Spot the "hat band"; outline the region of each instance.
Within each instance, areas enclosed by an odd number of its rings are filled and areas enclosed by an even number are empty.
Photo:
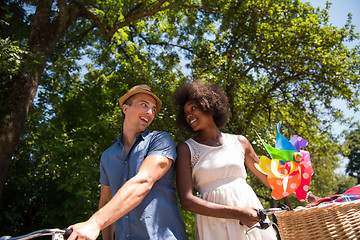
[[[141,88],[141,90],[144,90],[151,93],[152,92],[148,89]]]

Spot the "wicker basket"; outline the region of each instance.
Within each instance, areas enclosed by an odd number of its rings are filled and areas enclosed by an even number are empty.
[[[278,223],[280,235],[282,240],[288,240],[292,239],[300,240],[313,239],[320,240],[335,239],[339,240],[346,239],[360,239],[360,200],[349,202],[325,204],[325,205],[286,212],[281,212],[275,213]]]

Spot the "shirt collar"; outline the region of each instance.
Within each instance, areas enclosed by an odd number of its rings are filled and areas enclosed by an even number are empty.
[[[144,138],[145,140],[145,138],[149,133],[150,132],[147,128],[137,136],[141,136],[143,140]]]
[[[136,136],[136,141],[140,140],[141,137],[142,141],[150,132],[147,128],[145,130]],[[118,141],[118,144],[121,145],[122,145],[121,138],[122,140],[123,133],[122,133],[117,137],[116,141]]]

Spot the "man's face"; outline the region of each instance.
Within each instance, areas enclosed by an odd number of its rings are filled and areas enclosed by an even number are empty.
[[[153,120],[155,116],[156,110],[156,103],[155,99],[151,96],[147,94],[140,93],[133,96],[127,101],[128,103],[123,105],[123,111],[126,116],[125,119],[130,125],[135,127],[138,131],[143,131],[150,125]]]

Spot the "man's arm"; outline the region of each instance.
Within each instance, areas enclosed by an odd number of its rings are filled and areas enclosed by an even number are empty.
[[[101,184],[101,193],[99,203],[99,209],[101,209],[103,207],[111,200],[112,196],[111,190],[110,186],[108,186]],[[114,228],[114,224],[109,225],[109,226],[102,230],[102,239],[105,240],[113,240]]]
[[[173,163],[171,159],[158,155],[153,155],[145,158],[136,175],[123,185],[109,202],[90,217],[88,221],[71,226],[69,227],[73,229],[72,235],[67,240],[94,240],[98,237],[100,230],[101,230],[107,227],[123,216],[141,203],[141,202],[151,189],[154,183],[164,175],[169,169]]]

